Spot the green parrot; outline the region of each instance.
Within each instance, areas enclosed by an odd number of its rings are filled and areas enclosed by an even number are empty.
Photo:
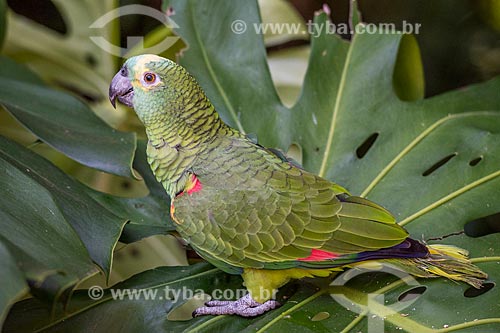
[[[128,59],[112,80],[109,91],[110,100],[114,107],[117,100],[134,109],[145,127],[148,138],[147,158],[153,172],[171,198],[171,216],[178,232],[202,258],[228,273],[241,274],[249,293],[237,301],[211,301],[194,312],[194,316],[203,315],[237,314],[243,316],[257,316],[280,305],[274,298],[276,290],[292,279],[329,276],[333,272],[370,260],[384,260],[419,278],[441,276],[465,282],[479,289],[487,275],[468,261],[466,251],[452,246],[440,245],[427,245],[408,237],[408,233],[386,209],[366,199],[350,195],[346,189],[296,166],[283,156],[263,147],[223,122],[197,82],[184,68],[169,60],[155,55],[141,55]]]

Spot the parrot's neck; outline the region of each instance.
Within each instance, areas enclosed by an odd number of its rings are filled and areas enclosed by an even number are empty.
[[[172,197],[186,189],[186,185],[196,167],[196,158],[206,152],[219,136],[241,136],[241,134],[228,126],[222,121],[202,89],[193,77],[181,67],[174,64],[167,71],[170,80],[176,84],[163,84],[161,88],[154,91],[140,88],[134,89],[134,109],[145,126],[149,141],[147,154],[149,163],[158,181],[162,183],[168,194]]]
[[[151,106],[145,106],[149,111],[138,112],[142,121],[145,125],[146,132],[149,140],[155,146],[160,146],[166,144],[171,147],[177,147],[177,150],[202,150],[206,147],[204,144],[213,140],[219,134],[225,135],[240,134],[226,125],[220,118],[214,107],[198,85],[184,91],[179,91],[176,96],[169,96],[165,98],[163,104],[158,105],[157,110],[151,111]]]
[[[205,96],[203,92],[194,95],[192,91],[180,98],[168,102],[161,111],[147,114],[143,111],[141,119],[144,123],[149,141],[148,150],[148,160],[158,181],[162,183],[167,192],[172,197],[184,190],[194,167],[196,157],[204,153],[209,147],[210,143],[214,141],[218,135],[229,136],[233,135],[238,136],[242,135],[228,126],[220,119],[213,106]]]

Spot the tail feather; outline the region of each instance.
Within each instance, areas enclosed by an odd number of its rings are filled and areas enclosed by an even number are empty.
[[[488,277],[486,273],[468,260],[468,251],[451,245],[428,245],[429,255],[419,258],[398,258],[385,260],[415,276],[427,278],[437,277],[441,276],[456,281],[462,281],[476,288],[481,288],[483,281]]]
[[[414,276],[426,278],[444,277],[456,281],[462,281],[476,288],[481,288],[483,281],[487,278],[487,274],[469,260],[467,251],[457,247],[449,245],[427,245],[410,238],[397,245],[387,248],[374,251],[367,251],[355,254],[337,255],[331,258],[324,258],[321,256],[313,256],[313,258],[303,258],[295,262],[298,267],[309,269],[328,269],[331,271],[337,271],[343,268],[355,267],[358,263],[375,260],[389,263]]]

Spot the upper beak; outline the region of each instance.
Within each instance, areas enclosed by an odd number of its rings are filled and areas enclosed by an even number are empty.
[[[133,97],[133,88],[130,81],[128,77],[127,68],[123,67],[113,78],[110,85],[109,90],[109,97],[110,101],[114,108],[116,108],[116,98],[122,103],[130,107],[133,107],[132,99]]]

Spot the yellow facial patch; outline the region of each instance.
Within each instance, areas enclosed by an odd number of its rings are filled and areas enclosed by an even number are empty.
[[[153,62],[160,62],[165,59],[153,54],[146,54],[138,57],[135,63],[132,68],[134,74],[135,72],[134,78],[135,86],[145,91],[150,89],[156,85],[150,86],[145,86],[141,84],[143,75],[151,70],[147,65],[148,63]]]

